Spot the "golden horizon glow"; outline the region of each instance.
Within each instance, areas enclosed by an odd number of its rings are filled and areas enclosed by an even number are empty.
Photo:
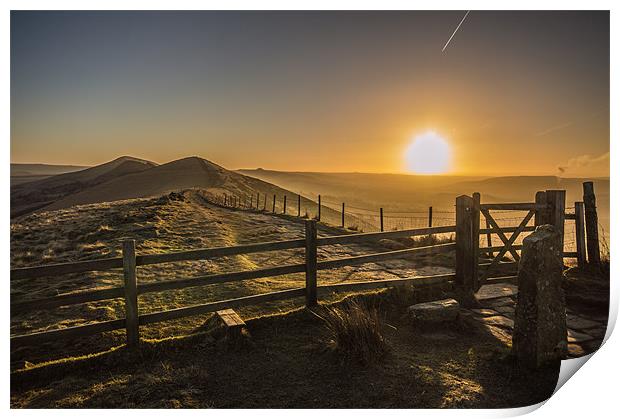
[[[354,12],[210,11],[176,13],[127,11],[54,13],[42,11],[15,11],[11,16],[10,156],[12,162],[58,164],[95,165],[126,155],[162,163],[197,155],[230,169],[259,167],[288,172],[441,173],[452,176],[495,176],[536,175],[570,177],[608,177],[610,133],[609,88],[609,15],[605,11],[572,13],[536,12],[477,12],[468,18],[443,53],[442,47],[463,14],[455,11]],[[403,152],[414,137],[432,129],[448,140],[451,159],[447,168],[411,169]],[[542,30],[522,31],[531,24]]]
[[[430,175],[445,174],[451,171],[452,150],[450,145],[443,137],[432,131],[427,132],[417,135],[407,147],[405,153],[406,169],[410,172],[416,174]]]

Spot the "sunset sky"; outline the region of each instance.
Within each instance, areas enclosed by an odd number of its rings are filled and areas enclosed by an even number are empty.
[[[261,167],[278,170],[341,172],[345,171],[407,173],[406,151],[414,137],[432,130],[449,145],[452,157],[447,173],[467,175],[539,174],[569,176],[609,176],[609,12],[471,12],[443,53],[442,49],[463,17],[465,11],[443,12],[11,12],[11,161],[17,163],[98,164],[125,154],[162,163],[195,154],[232,169]]]

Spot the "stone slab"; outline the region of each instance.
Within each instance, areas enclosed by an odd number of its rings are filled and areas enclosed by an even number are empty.
[[[580,343],[592,340],[594,339],[592,336],[585,333],[580,332],[570,329],[567,330],[568,342],[571,343]]]
[[[491,325],[499,327],[510,330],[514,327],[514,321],[504,316],[499,315],[497,316],[479,318],[481,322]]]
[[[606,327],[595,327],[597,328],[584,329],[583,332],[595,338],[601,339],[605,337],[606,331]]]
[[[501,305],[503,306],[499,306],[495,307],[495,310],[504,315],[514,315],[515,311],[515,310],[514,306],[510,305]]]
[[[417,304],[408,307],[408,313],[415,322],[428,322],[432,323],[453,321],[458,318],[460,307],[459,303],[453,299],[447,299]]]
[[[490,316],[495,316],[500,314],[496,311],[491,309],[486,308],[482,308],[480,309],[470,309],[471,312],[476,315],[485,317]]]
[[[568,314],[566,317],[567,325],[569,328],[576,329],[584,329],[593,328],[601,325],[601,323],[591,320],[572,314]]]
[[[481,286],[479,290],[475,295],[476,299],[481,302],[485,301],[499,298],[504,297],[516,296],[518,292],[518,288],[516,285],[507,283],[500,283],[498,284],[490,284]]]
[[[514,310],[515,302],[512,298],[506,297],[502,297],[496,299],[484,301],[484,305],[495,309],[506,306],[509,307]]]
[[[574,358],[583,356],[587,354],[586,352],[580,345],[572,343],[568,343],[568,356]]]

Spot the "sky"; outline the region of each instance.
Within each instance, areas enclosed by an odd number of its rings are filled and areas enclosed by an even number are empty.
[[[471,11],[447,46],[447,42],[466,11],[412,12],[29,12],[11,12],[11,162],[95,165],[126,154],[162,163],[195,154],[231,169],[260,167],[272,170],[407,173],[407,150],[416,136],[432,131],[449,143],[451,154],[449,175],[518,175],[609,176],[609,12]]]

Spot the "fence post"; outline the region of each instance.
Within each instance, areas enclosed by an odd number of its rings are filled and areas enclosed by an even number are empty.
[[[248,207],[248,209],[252,209],[253,207],[253,195],[250,195],[250,203]]]
[[[298,208],[298,212],[297,216],[300,217],[301,215],[301,197],[299,193],[298,196],[297,204]]]
[[[123,261],[124,283],[125,303],[126,333],[127,345],[130,347],[136,347],[139,343],[138,303],[137,296],[136,256],[135,251],[135,240],[125,240],[123,243]]]
[[[433,210],[432,206],[429,206],[428,213],[428,226],[429,228],[432,227],[433,214]]]
[[[343,201],[342,206],[342,218],[341,222],[343,229],[345,226],[345,204]]]
[[[384,225],[383,212],[383,208],[380,208],[380,231],[383,232],[384,230]]]
[[[478,261],[474,259],[473,250],[472,225],[473,199],[465,194],[456,198],[456,275],[455,284],[457,288],[462,294],[466,298],[472,295],[475,289],[474,284],[474,263]]]
[[[266,211],[266,204],[267,198],[267,194],[265,194],[264,199],[264,204],[263,211]]]
[[[471,215],[472,231],[472,246],[473,270],[472,283],[473,289],[476,293],[480,287],[479,282],[478,274],[479,260],[479,241],[480,219],[480,193],[476,192],[472,194],[473,204]]]
[[[587,256],[589,264],[600,265],[600,253],[598,233],[598,220],[593,182],[583,182],[583,199],[585,210],[585,223],[587,246]]]
[[[287,197],[285,193],[283,200],[283,214],[286,214],[287,204]]]
[[[260,192],[257,192],[256,208],[258,212],[259,209],[260,197]]]
[[[586,248],[585,237],[584,218],[585,214],[583,202],[575,202],[575,228],[576,248],[577,254],[578,266],[582,268],[586,265]]]
[[[560,248],[563,253],[564,245],[564,235],[565,213],[565,190],[546,190],[546,197],[548,208],[548,219],[545,223],[553,225],[560,234],[561,245]]]
[[[548,209],[537,209],[535,213],[535,226],[539,226],[548,223],[549,213]],[[535,203],[538,205],[547,205],[546,191],[538,191],[535,196]]]
[[[305,289],[306,293],[306,306],[311,307],[317,305],[317,222],[314,220],[305,220],[305,265],[306,285]]]
[[[276,199],[276,194],[274,194],[273,198],[272,213],[275,213]]]
[[[318,206],[317,221],[320,221],[321,219],[321,195],[318,195]]]

